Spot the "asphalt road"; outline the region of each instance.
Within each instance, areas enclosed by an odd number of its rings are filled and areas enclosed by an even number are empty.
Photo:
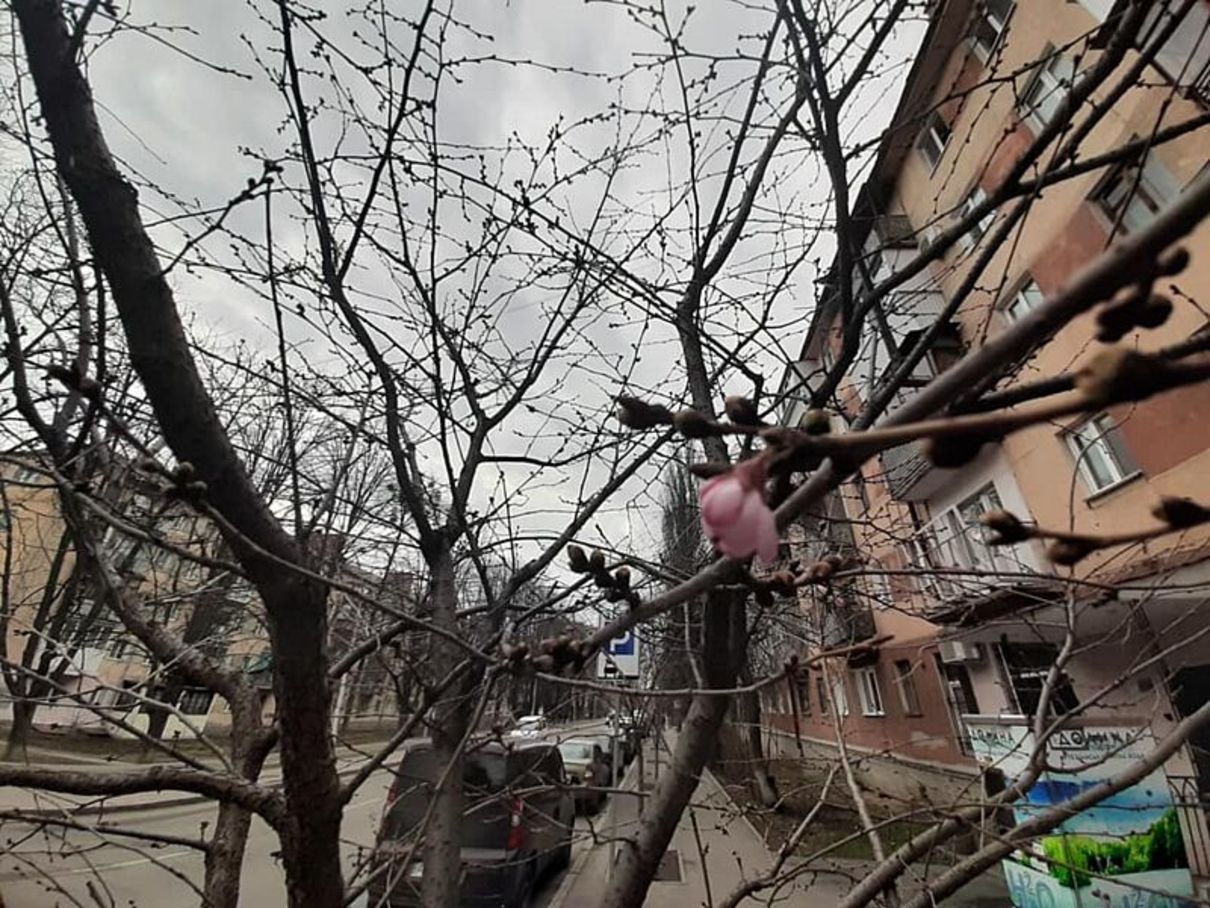
[[[92,832],[71,830],[42,830],[22,840],[15,825],[5,823],[0,844],[0,888],[6,908],[47,908],[51,906],[86,906],[90,908],[155,908],[166,905],[197,905],[200,900],[196,889],[203,877],[203,859],[197,850],[174,846],[150,847],[147,843],[116,836],[102,838]],[[268,908],[285,905],[284,875],[275,853],[279,848],[276,835],[264,822],[254,818],[243,868],[241,907]],[[342,834],[346,879],[350,878],[373,841],[389,785],[389,773],[385,771],[372,775],[345,810]],[[215,809],[211,803],[128,812],[111,816],[111,822],[124,828],[145,832],[199,838],[213,821]],[[573,844],[573,861],[589,843],[587,820],[579,818]],[[561,874],[545,880],[536,904],[546,907],[562,882]],[[566,732],[585,731],[589,726],[581,725]]]

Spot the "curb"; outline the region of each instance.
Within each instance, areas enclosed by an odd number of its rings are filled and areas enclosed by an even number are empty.
[[[568,898],[574,885],[578,881],[588,862],[595,855],[596,846],[582,850],[565,872],[558,888],[551,897],[547,908],[561,908]],[[617,787],[619,792],[636,790],[639,761],[636,756]],[[611,797],[608,810],[612,813],[616,810],[616,800]]]
[[[107,804],[98,804],[87,802],[75,810],[66,805],[59,807],[40,807],[31,809],[9,808],[0,808],[9,811],[12,819],[23,818],[34,820],[41,818],[61,818],[65,815],[76,817],[88,817],[101,815],[126,814],[141,811],[162,810],[204,803],[218,803],[215,799],[204,795],[188,794],[152,801],[131,802]],[[351,775],[360,770],[359,765],[337,769],[337,775],[341,777]],[[277,787],[281,780],[280,776],[271,780],[272,787]],[[114,797],[125,797],[123,794]]]
[[[734,799],[709,768],[703,766],[703,775],[707,777],[722,797],[734,808],[735,812],[765,849],[769,860],[773,861],[773,854],[764,835],[760,833],[748,817],[747,813]]]

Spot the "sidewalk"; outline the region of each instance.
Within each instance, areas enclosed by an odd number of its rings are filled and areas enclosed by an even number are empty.
[[[734,804],[708,771],[703,776],[666,852],[657,880],[651,884],[646,904],[677,908],[719,903],[745,880],[759,876],[769,868],[773,859],[763,840],[747,822],[737,815]],[[550,903],[552,908],[596,908],[609,870],[611,846],[603,844],[583,853]],[[642,796],[615,794],[595,825],[601,838],[631,836],[637,827]],[[810,889],[778,890],[776,903],[787,908],[804,908],[834,903],[846,888],[837,879],[813,878]],[[644,743],[643,765],[633,763],[621,787],[637,792],[640,786],[640,768],[646,788],[651,789],[657,776],[668,771],[668,754],[675,746],[676,733],[665,733],[666,750],[657,755],[653,740]]]
[[[761,836],[746,820],[720,784],[706,770],[668,847],[658,880],[652,883],[645,904],[671,908],[691,908],[722,903],[741,883],[761,877],[771,868],[775,859]],[[834,860],[821,862],[788,884],[763,890],[740,905],[764,904],[769,899],[780,908],[808,908],[836,904],[870,868],[865,861]],[[633,763],[621,787],[637,794],[615,794],[594,825],[602,841],[634,834],[643,798],[638,793],[641,772],[646,789],[652,788],[657,774],[668,771],[668,754],[675,746],[675,733],[665,733],[667,745],[657,764],[653,741],[645,741],[643,766]],[[607,843],[583,851],[550,902],[550,908],[597,908],[608,875],[611,849]],[[1009,902],[998,871],[973,882],[946,903],[957,908],[999,908]],[[795,867],[793,857],[782,867],[783,873]]]

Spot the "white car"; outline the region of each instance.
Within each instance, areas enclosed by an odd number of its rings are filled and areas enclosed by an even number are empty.
[[[548,721],[544,715],[527,715],[519,718],[517,722],[517,726],[515,730],[517,734],[529,736],[539,734],[548,728]]]

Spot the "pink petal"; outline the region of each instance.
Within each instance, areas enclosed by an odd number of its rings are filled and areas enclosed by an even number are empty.
[[[730,523],[739,517],[745,501],[745,491],[741,483],[729,473],[713,478],[706,482],[700,491],[700,502],[703,524],[715,527]]]
[[[780,544],[780,540],[773,511],[765,507],[759,519],[759,525],[757,529],[756,551],[761,562],[766,565],[771,565],[777,560]]]

